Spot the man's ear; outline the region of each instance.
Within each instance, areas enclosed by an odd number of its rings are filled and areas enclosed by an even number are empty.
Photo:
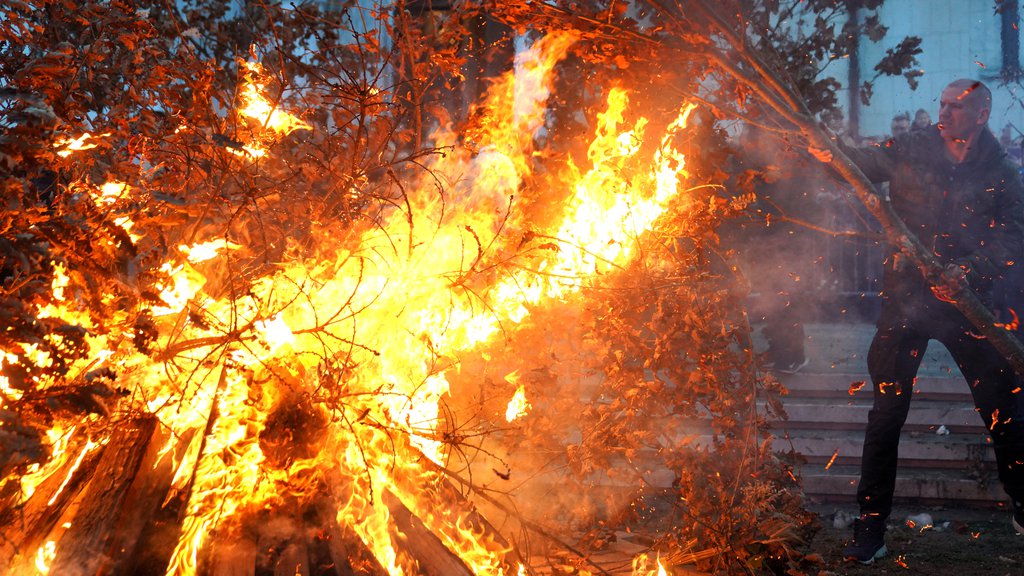
[[[989,119],[991,110],[987,107],[980,109],[977,121],[977,125],[983,125],[987,124]]]

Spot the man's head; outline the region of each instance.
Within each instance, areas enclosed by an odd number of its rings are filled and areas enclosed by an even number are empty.
[[[931,125],[932,121],[929,113],[924,109],[918,109],[915,114],[913,123],[912,128],[917,129],[921,129],[926,128]]]
[[[891,121],[891,133],[893,137],[896,137],[909,132],[911,124],[909,114],[905,112],[893,117]]]
[[[982,82],[969,79],[958,79],[949,84],[941,93],[938,128],[943,137],[949,141],[969,141],[982,131],[987,124],[991,109],[991,92]]]

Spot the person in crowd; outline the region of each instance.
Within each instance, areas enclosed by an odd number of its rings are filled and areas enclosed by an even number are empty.
[[[1016,165],[1021,166],[1022,161],[1021,144],[1021,140],[1014,137],[1015,128],[1011,123],[1007,123],[1001,131],[999,140],[1001,145],[1006,152],[1010,160],[1014,162]]]
[[[921,242],[946,266],[942,279],[932,287],[912,263],[896,250],[885,262],[882,305],[867,360],[874,393],[865,432],[860,479],[857,491],[860,515],[854,522],[854,534],[843,556],[867,564],[887,554],[884,537],[894,495],[900,434],[909,412],[915,379],[930,339],[944,343],[966,379],[978,412],[991,434],[1000,480],[1013,505],[1012,525],[1018,533],[1024,533],[1024,394],[1018,394],[1020,381],[1008,360],[989,343],[953,304],[965,285],[971,287],[983,302],[991,306],[994,285],[1024,252],[1024,183],[987,125],[992,105],[990,90],[980,81],[959,78],[948,85],[941,94],[938,124],[895,137],[890,146],[843,150],[873,182],[889,181],[892,207]],[[810,149],[820,161],[831,162],[830,152]]]
[[[909,132],[911,125],[910,117],[907,111],[894,116],[891,121],[890,128],[891,134],[893,138],[900,136]]]
[[[915,114],[913,122],[911,126],[912,131],[924,130],[931,126],[932,122],[930,114],[924,109],[918,109]]]
[[[838,141],[848,145],[854,145],[855,141],[849,131],[845,116],[841,109],[836,108],[823,111],[820,118],[822,122]]]

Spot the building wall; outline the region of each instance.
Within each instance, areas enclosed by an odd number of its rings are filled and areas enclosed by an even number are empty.
[[[1001,87],[998,76],[1002,64],[1000,15],[994,12],[995,0],[889,0],[880,11],[881,22],[890,28],[886,38],[877,44],[864,39],[861,44],[862,79],[869,79],[874,73],[872,67],[885,53],[886,48],[892,47],[903,37],[913,35],[921,37],[923,53],[917,57],[924,73],[916,90],[911,90],[903,77],[880,77],[875,83],[871,106],[861,108],[860,133],[865,136],[888,134],[892,116],[905,110],[912,115],[919,108],[926,109],[936,122],[938,114],[939,95],[942,89],[950,80],[965,77],[984,81],[993,91],[993,108],[990,125],[996,135],[1009,122],[1024,132],[1024,107],[1019,100],[1024,100],[1024,88],[1017,86]],[[846,76],[836,76],[843,82]],[[1014,132],[1015,137],[1022,136],[1020,132]]]

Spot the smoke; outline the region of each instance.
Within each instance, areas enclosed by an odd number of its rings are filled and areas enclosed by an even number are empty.
[[[849,189],[810,155],[778,135],[747,124],[736,141],[727,190],[734,196],[749,194],[752,200],[741,217],[726,223],[722,230],[723,244],[735,252],[735,261],[749,285],[749,303],[755,327],[761,328],[767,353],[766,360],[781,366],[800,362],[805,355],[805,324],[817,322],[872,319],[874,300],[868,296],[877,291],[882,255],[876,223]]]

